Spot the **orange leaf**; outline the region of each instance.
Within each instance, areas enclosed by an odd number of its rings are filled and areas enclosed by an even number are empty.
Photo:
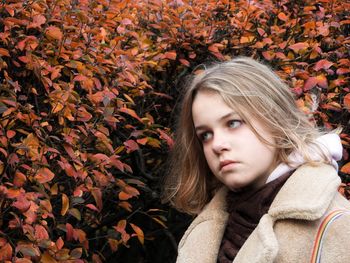
[[[328,83],[327,79],[325,75],[319,75],[316,77],[317,81],[317,85],[323,88],[328,88]]]
[[[4,244],[6,245],[1,246],[0,253],[0,258],[1,262],[5,262],[7,260],[11,260],[12,258],[12,254],[13,250],[10,244],[8,243]]]
[[[53,39],[57,40],[61,40],[63,36],[62,32],[58,27],[54,26],[49,26],[46,31],[46,33],[45,33],[47,37]]]
[[[138,238],[138,239],[143,246],[144,243],[144,234],[142,230],[142,229],[135,225],[131,223],[130,224],[131,228],[132,227],[136,234]]]
[[[40,168],[34,178],[40,183],[42,184],[51,181],[55,176],[55,174],[49,169],[45,167],[44,168]]]
[[[124,107],[122,108],[120,108],[119,111],[127,114],[137,119],[141,122],[142,122],[142,120],[137,114],[134,110]]]
[[[283,21],[287,21],[288,19],[288,17],[282,12],[281,11],[278,15],[278,18]]]
[[[342,172],[348,174],[350,174],[350,162],[349,162],[343,166],[342,167],[340,170]]]
[[[62,193],[62,204],[61,215],[64,216],[67,212],[69,208],[69,199],[66,194]]]
[[[1,48],[0,49],[0,56],[5,56],[10,57],[10,55],[7,49]]]
[[[289,49],[292,49],[294,52],[299,53],[299,51],[306,49],[309,47],[309,44],[305,42],[300,42],[289,46]]]
[[[48,251],[45,251],[42,255],[40,259],[40,262],[43,263],[57,263],[57,261],[50,255]]]
[[[347,108],[350,112],[350,93],[346,94],[348,95],[345,95],[343,103],[344,103],[345,108]],[[350,167],[350,163],[348,163],[349,165],[349,169]]]
[[[25,175],[21,172],[20,171],[16,171],[14,178],[14,182],[13,180],[14,185],[18,187],[22,187],[26,181],[27,179]]]
[[[166,58],[171,60],[175,60],[177,56],[177,53],[174,51],[168,51],[170,52],[166,52],[163,56],[163,58]]]
[[[123,191],[121,191],[120,193],[119,191],[118,198],[123,201],[124,201],[129,199],[133,197],[133,196]]]

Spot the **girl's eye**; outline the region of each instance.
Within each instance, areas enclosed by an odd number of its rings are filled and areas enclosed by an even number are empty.
[[[231,128],[237,128],[241,126],[242,125],[242,121],[240,120],[231,120],[228,122],[228,126]]]
[[[206,142],[207,141],[212,137],[212,133],[208,132],[204,132],[200,134],[199,137],[202,142]]]

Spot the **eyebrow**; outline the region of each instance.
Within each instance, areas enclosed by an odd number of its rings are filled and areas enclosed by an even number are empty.
[[[227,119],[228,117],[235,116],[235,115],[240,116],[235,112],[233,111],[229,113],[221,117],[220,117],[219,121],[221,121]],[[205,125],[200,125],[195,127],[195,131],[198,132],[200,130],[204,130],[208,127]]]

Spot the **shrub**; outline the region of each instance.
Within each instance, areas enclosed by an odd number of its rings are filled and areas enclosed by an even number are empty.
[[[174,258],[175,241],[170,232],[178,239],[185,226],[177,227],[179,214],[166,213],[167,207],[159,204],[159,180],[166,154],[173,142],[171,138],[174,109],[181,90],[184,76],[199,69],[201,64],[240,55],[247,55],[267,61],[292,88],[302,109],[313,116],[318,123],[328,128],[344,127],[341,136],[345,149],[340,174],[344,182],[342,192],[349,197],[349,112],[350,106],[349,83],[349,4],[338,0],[330,1],[227,1],[151,0],[147,1],[111,0],[94,1],[82,0],[46,0],[28,1],[10,0],[0,2],[0,163],[1,185],[0,260],[12,262],[57,262],[70,260],[76,262],[112,262],[117,254],[120,261],[134,262],[152,258],[152,262],[164,262],[165,255]],[[150,249],[164,248],[157,254]],[[170,221],[166,230],[166,215]]]

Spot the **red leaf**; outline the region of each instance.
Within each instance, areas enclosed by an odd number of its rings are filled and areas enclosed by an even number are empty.
[[[308,78],[304,85],[304,91],[307,91],[311,89],[317,85],[317,81],[316,77],[311,77],[309,78]]]
[[[36,225],[34,229],[35,229],[35,238],[38,240],[49,239],[49,236],[47,230],[41,225]]]
[[[66,239],[67,241],[71,241],[73,237],[73,235],[74,229],[71,224],[67,223],[66,224]]]
[[[325,59],[321,59],[323,60],[318,61],[314,67],[315,72],[316,71],[319,71],[321,69],[327,70],[328,69],[333,65],[333,63]]]
[[[16,132],[12,130],[8,130],[6,133],[6,134],[9,139],[13,138],[16,134]]]
[[[59,251],[60,250],[63,248],[64,244],[64,242],[62,238],[60,237],[59,237],[56,242],[56,245]]]
[[[170,148],[172,148],[174,143],[173,139],[166,133],[160,129],[158,127],[157,132],[159,132],[160,136],[160,138],[165,140]]]
[[[40,168],[37,173],[34,177],[38,182],[42,184],[51,181],[55,176],[55,174],[49,169],[45,167],[44,168]]]
[[[190,66],[190,62],[188,60],[184,59],[179,59],[180,63],[188,67]]]
[[[133,140],[128,140],[124,142],[124,146],[125,145],[127,149],[127,153],[130,153],[134,151],[139,149],[139,145]]]
[[[91,204],[86,204],[85,206],[90,209],[94,211],[100,212],[99,211],[99,210],[95,205]]]
[[[350,69],[348,68],[338,68],[336,72],[338,75],[342,75],[345,74],[350,73]]]
[[[97,207],[99,210],[100,211],[101,211],[103,207],[102,198],[102,194],[101,189],[97,188],[93,188],[91,191],[91,193],[93,196],[95,200]]]

